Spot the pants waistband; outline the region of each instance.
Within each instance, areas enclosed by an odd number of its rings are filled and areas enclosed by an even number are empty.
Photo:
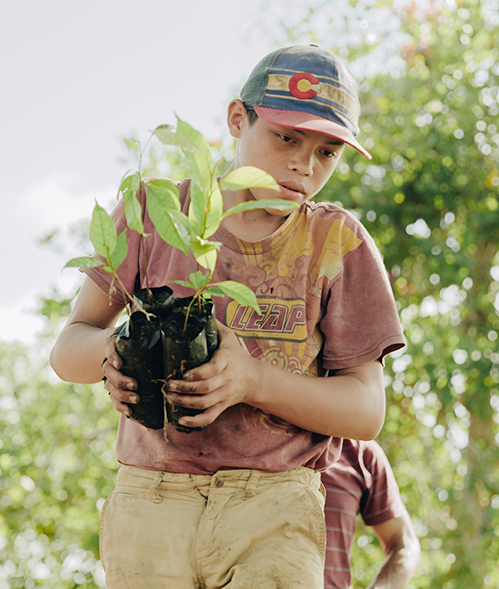
[[[320,486],[320,474],[312,469],[301,467],[279,472],[270,472],[252,469],[221,470],[212,475],[196,475],[184,473],[174,473],[148,470],[122,464],[118,472],[117,479],[117,486],[141,483],[152,491],[160,488],[164,485],[174,487],[178,490],[189,490],[206,487],[212,488],[245,489],[245,496],[252,496],[259,485],[264,485],[287,481],[294,481],[316,489]]]

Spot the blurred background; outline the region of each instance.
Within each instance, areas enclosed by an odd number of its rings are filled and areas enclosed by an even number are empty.
[[[2,284],[0,304],[0,589],[19,587],[105,587],[98,551],[99,510],[112,488],[117,467],[114,446],[118,418],[101,385],[87,386],[61,383],[48,366],[48,352],[67,315],[82,278],[76,270],[60,270],[71,257],[92,252],[86,230],[95,201],[111,211],[122,175],[138,164],[138,155],[153,128],[181,117],[208,137],[214,152],[230,161],[233,145],[225,126],[225,109],[257,61],[274,48],[293,43],[316,43],[343,57],[360,85],[362,110],[360,142],[374,155],[369,162],[353,149],[345,152],[333,177],[318,197],[348,208],[365,224],[381,251],[392,282],[409,346],[389,359],[386,366],[387,418],[378,440],[387,453],[423,549],[421,567],[408,588],[469,589],[499,587],[499,293],[499,0],[392,0],[212,1],[188,0],[184,2],[112,0],[67,3],[61,0],[21,1],[0,6],[1,23],[0,167],[2,174],[0,229]],[[384,556],[374,535],[359,523],[352,562],[354,587],[367,587]],[[183,172],[179,155],[152,143],[143,160],[144,171],[178,178]]]

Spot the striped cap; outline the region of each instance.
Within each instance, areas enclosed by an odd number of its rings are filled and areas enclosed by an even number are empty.
[[[269,54],[258,63],[241,90],[241,99],[245,106],[254,109],[260,118],[271,124],[321,133],[338,139],[352,146],[368,158],[373,158],[354,137],[359,133],[358,123],[360,112],[357,83],[339,59],[327,51],[313,45],[304,47],[300,45],[279,49]]]

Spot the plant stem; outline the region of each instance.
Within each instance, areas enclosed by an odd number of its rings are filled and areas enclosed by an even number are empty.
[[[140,239],[141,237],[141,242],[143,255],[144,269],[146,284],[147,295],[149,303],[152,303],[152,291],[151,293],[149,282],[147,268],[147,260],[146,256],[144,238],[144,234],[141,234]]]
[[[191,309],[196,299],[193,297],[187,308],[186,316],[183,330],[182,337],[184,337],[186,332],[188,320],[189,318]]]

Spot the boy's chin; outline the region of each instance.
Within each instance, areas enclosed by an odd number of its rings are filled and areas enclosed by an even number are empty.
[[[264,210],[270,215],[274,217],[283,218],[284,218],[290,215],[294,209],[285,210],[281,210],[269,208],[265,208]]]

